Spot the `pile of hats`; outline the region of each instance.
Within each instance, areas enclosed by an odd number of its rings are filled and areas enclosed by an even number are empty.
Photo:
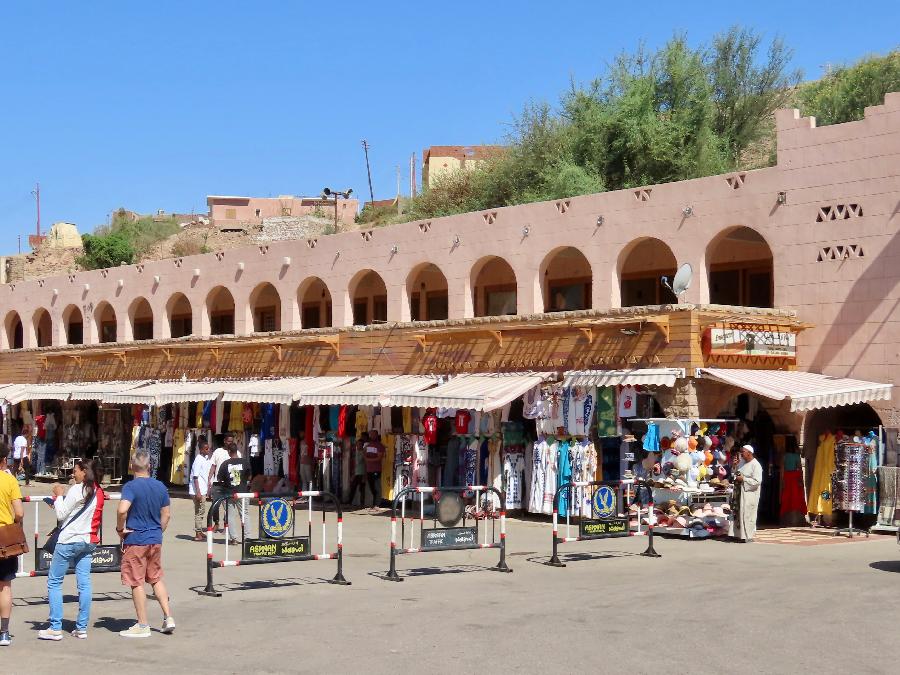
[[[708,502],[702,505],[696,505],[692,508],[684,505],[679,505],[674,499],[655,507],[656,525],[662,527],[689,529],[695,530],[691,537],[721,536],[728,533],[728,526],[731,510],[728,504],[713,504]],[[643,523],[647,524],[648,520],[644,519]]]
[[[659,452],[650,451],[641,464],[641,472],[653,486],[677,490],[700,489],[707,491],[727,490],[731,476],[731,457],[735,442],[733,437],[727,434],[727,424],[693,424],[691,436],[662,437],[659,442]],[[710,487],[701,488],[702,484]]]

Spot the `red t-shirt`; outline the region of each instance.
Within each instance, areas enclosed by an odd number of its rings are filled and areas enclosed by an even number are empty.
[[[345,404],[340,407],[338,418],[338,437],[346,437],[346,429],[347,407]]]
[[[455,430],[457,434],[463,435],[468,433],[468,428],[471,417],[470,413],[466,410],[461,409],[457,411],[455,418]]]
[[[364,445],[366,464],[366,471],[370,473],[382,471],[382,462],[385,452],[384,445],[376,441],[369,441]]]
[[[431,445],[437,443],[437,432],[438,424],[437,417],[433,414],[429,414],[423,419],[424,435],[424,439],[427,444]]]

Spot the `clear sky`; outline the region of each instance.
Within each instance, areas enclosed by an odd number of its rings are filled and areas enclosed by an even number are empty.
[[[119,205],[137,211],[206,212],[206,194],[274,195],[319,193],[323,187],[352,188],[363,199],[369,198],[361,139],[370,141],[375,198],[389,198],[396,193],[396,165],[402,165],[404,193],[407,189],[409,155],[431,145],[502,142],[510,119],[530,100],[556,101],[571,79],[589,81],[617,52],[634,49],[641,40],[655,48],[677,31],[687,31],[691,42],[703,42],[736,22],[770,35],[780,34],[795,51],[795,65],[813,80],[825,67],[899,46],[900,2],[748,2],[460,1],[444,3],[215,1],[101,2],[36,2],[9,0],[0,6],[0,76],[3,80],[0,124],[0,254],[16,253],[18,236],[35,232],[33,184],[41,183],[42,224],[68,220],[87,233]]]

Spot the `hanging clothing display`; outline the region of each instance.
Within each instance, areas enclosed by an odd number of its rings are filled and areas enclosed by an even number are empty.
[[[621,418],[637,417],[637,392],[634,387],[630,385],[625,385],[619,393],[618,402],[618,416]]]
[[[516,453],[504,453],[503,466],[503,472],[506,484],[506,509],[511,510],[523,508],[525,471],[525,454],[517,451]]]
[[[816,515],[828,516],[832,515],[832,475],[835,469],[835,436],[830,432],[820,435],[809,493],[809,513]]]

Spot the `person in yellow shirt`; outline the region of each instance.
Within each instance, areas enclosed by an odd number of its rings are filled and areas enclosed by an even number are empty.
[[[0,445],[0,527],[22,522],[24,515],[21,492],[17,479],[9,472],[8,461],[10,450],[6,445]],[[0,646],[9,646],[10,642],[9,624],[12,607],[12,598],[11,583],[15,576],[18,569],[18,560],[16,556],[5,558],[0,558]]]

